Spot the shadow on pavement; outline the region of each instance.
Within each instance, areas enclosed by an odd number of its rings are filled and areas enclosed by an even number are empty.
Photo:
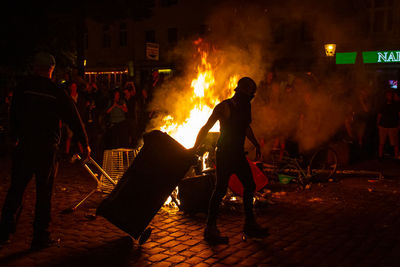
[[[63,258],[64,257],[59,258],[58,262],[54,262],[54,266],[124,266],[129,265],[129,262],[136,259],[140,257],[141,253],[140,247],[133,249],[133,240],[128,236],[126,236],[115,240],[101,246],[97,247],[89,248]]]
[[[25,249],[27,250],[18,251],[0,259],[0,266],[6,265],[18,260],[32,253],[33,253],[33,251],[29,249]]]

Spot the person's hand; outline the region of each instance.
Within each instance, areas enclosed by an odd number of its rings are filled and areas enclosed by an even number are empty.
[[[197,156],[198,149],[194,147],[193,147],[189,149],[187,149],[189,156],[190,158],[191,156],[192,165],[196,165],[198,161],[198,154]]]
[[[83,147],[83,149],[82,158],[83,162],[87,162],[90,158],[91,149],[90,146],[85,146],[87,147]]]
[[[194,147],[193,147],[189,149],[187,149],[189,154],[194,155],[196,154],[198,149]]]

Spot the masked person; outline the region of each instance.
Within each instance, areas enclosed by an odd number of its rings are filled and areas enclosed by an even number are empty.
[[[261,155],[260,146],[256,139],[250,126],[251,120],[251,100],[255,97],[256,87],[255,81],[248,77],[244,77],[239,80],[233,97],[218,104],[214,109],[206,124],[201,129],[198,134],[195,145],[192,150],[197,151],[206,137],[208,132],[219,119],[220,125],[220,136],[217,143],[216,162],[216,184],[211,198],[209,204],[207,223],[204,233],[205,240],[211,243],[228,243],[228,237],[221,235],[217,227],[217,217],[220,204],[227,191],[229,179],[232,174],[236,174],[244,187],[243,200],[245,215],[244,234],[253,237],[261,237],[267,235],[267,229],[262,227],[256,223],[253,211],[253,197],[256,186],[252,174],[251,170],[245,155],[244,144],[246,136],[251,141],[256,148],[256,156],[258,159]]]
[[[32,249],[40,249],[56,244],[50,236],[51,207],[52,187],[57,168],[56,155],[60,141],[61,130],[60,132],[61,121],[65,122],[75,134],[83,149],[82,158],[87,159],[90,155],[90,149],[87,136],[81,118],[73,101],[62,88],[58,87],[52,82],[51,78],[55,65],[55,59],[51,54],[41,52],[35,55],[33,63],[34,74],[23,79],[15,89],[10,110],[10,136],[16,146],[14,151],[11,175],[11,183],[3,206],[0,224],[0,240],[2,244],[8,243],[10,235],[15,232],[17,222],[22,206],[23,194],[30,180],[35,174],[36,188],[36,196],[35,215],[33,223],[33,237],[31,245]]]

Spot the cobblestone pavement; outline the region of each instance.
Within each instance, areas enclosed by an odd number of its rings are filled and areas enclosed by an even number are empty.
[[[261,205],[256,209],[259,223],[270,228],[270,236],[261,241],[252,240],[242,241],[241,232],[244,217],[240,207],[233,203],[223,208],[219,222],[220,230],[231,238],[228,245],[209,246],[202,238],[205,215],[188,216],[177,210],[167,208],[161,209],[150,224],[154,229],[150,238],[144,245],[140,246],[126,234],[101,217],[93,218],[95,207],[104,196],[98,192],[73,213],[63,215],[61,212],[77,203],[89,191],[97,185],[79,164],[63,164],[55,184],[53,202],[53,236],[60,239],[60,247],[53,247],[34,252],[29,250],[32,231],[31,223],[33,219],[34,195],[34,187],[32,182],[26,192],[23,211],[12,243],[0,249],[0,266],[195,266],[373,266],[400,266],[400,169],[397,163],[391,163],[387,166],[379,165],[388,174],[384,180],[376,180],[371,177],[343,177],[339,182],[315,184],[308,190],[299,192],[291,185],[270,184],[269,206]],[[0,204],[2,205],[9,182],[9,160],[2,158],[0,162]],[[370,163],[366,165],[371,168],[375,168]]]

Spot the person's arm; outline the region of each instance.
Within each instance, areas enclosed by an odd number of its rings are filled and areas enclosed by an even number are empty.
[[[379,127],[382,116],[382,113],[378,113],[377,118],[377,127]]]
[[[360,96],[360,100],[362,108],[365,113],[368,113],[369,111],[369,109],[366,102],[367,102],[367,100],[365,96]]]
[[[124,103],[120,105],[116,105],[126,113],[128,112],[128,111],[127,107],[125,103]]]
[[[221,111],[222,106],[221,105],[217,105],[213,111],[211,115],[206,123],[200,130],[197,136],[195,144],[192,149],[192,150],[196,151],[199,149],[207,135],[207,134],[216,122],[218,120],[221,118],[221,114],[222,110]]]
[[[344,121],[345,128],[348,135],[352,140],[353,136],[352,126],[353,117],[352,119],[351,115],[350,115],[346,116],[346,117]]]
[[[18,124],[18,118],[17,112],[18,108],[17,108],[20,96],[20,89],[19,91],[16,87],[13,91],[13,96],[11,100],[10,111],[9,111],[10,131],[10,142],[14,145],[16,145],[18,141],[18,128],[17,130]]]
[[[60,91],[58,96],[60,112],[62,121],[66,122],[70,127],[73,132],[77,137],[81,145],[82,145],[83,151],[82,159],[85,160],[89,159],[91,150],[88,143],[88,139],[86,131],[83,123],[76,106],[72,99],[66,95],[64,91]]]
[[[249,126],[246,130],[246,136],[252,143],[256,148],[256,160],[259,160],[261,157],[261,149],[260,145],[257,140],[252,129],[250,125]]]
[[[116,103],[114,101],[113,103],[106,111],[107,114],[111,112],[114,107],[116,107]]]

